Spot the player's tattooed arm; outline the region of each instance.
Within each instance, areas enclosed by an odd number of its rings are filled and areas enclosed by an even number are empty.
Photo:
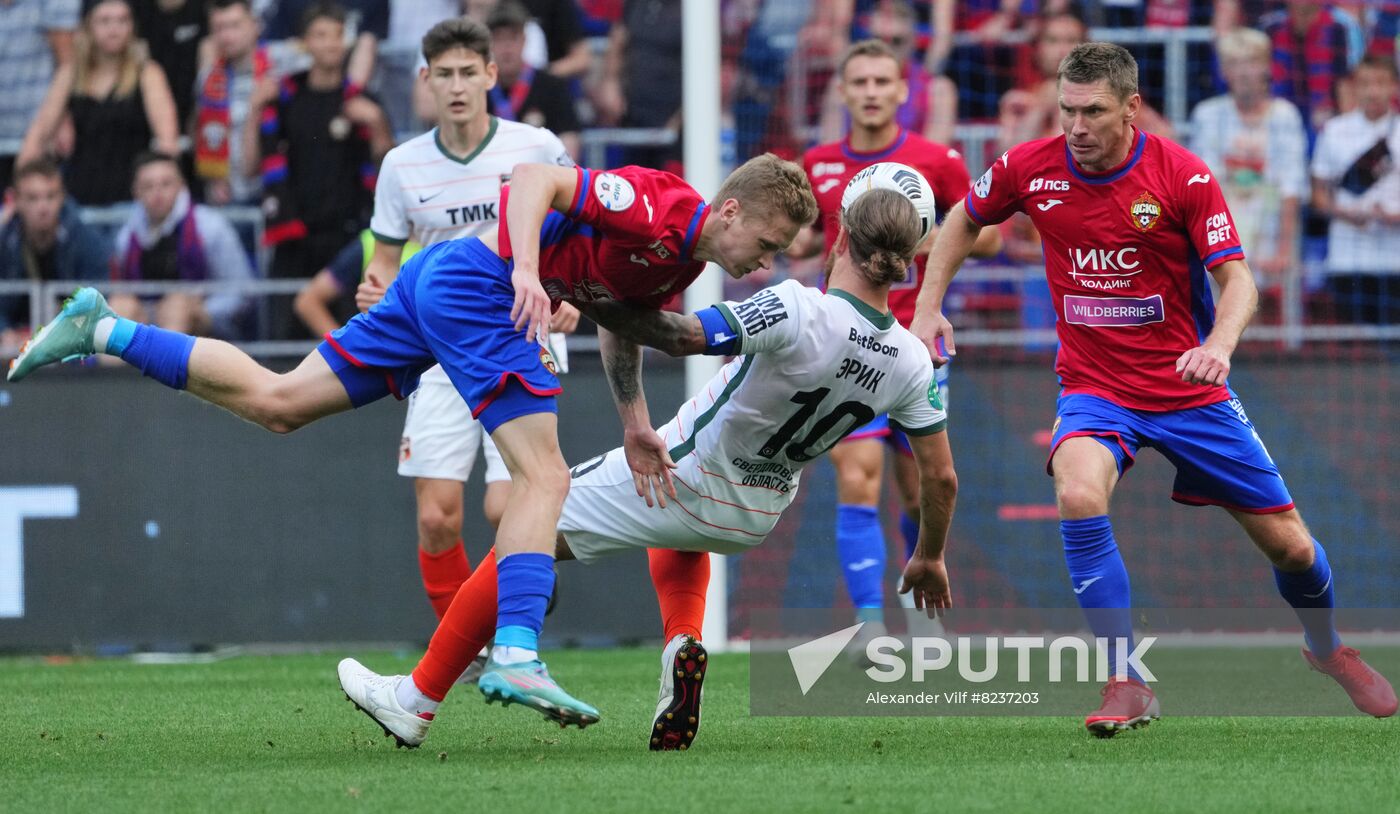
[[[577,303],[580,310],[601,327],[632,342],[659,350],[673,357],[696,355],[704,352],[706,348],[704,332],[700,319],[695,314],[680,314],[652,308],[644,308],[617,302]]]
[[[615,332],[603,328],[599,330],[600,348],[604,367],[612,393],[620,411],[640,400],[644,402],[644,396],[641,383],[641,351],[638,345]],[[623,414],[625,425],[629,416]]]
[[[670,471],[675,465],[669,454],[667,445],[652,426],[641,382],[642,359],[640,346],[600,326],[599,341],[603,364],[624,429],[623,446],[625,457],[632,472],[637,495],[644,498],[649,506],[659,504],[664,509],[668,495],[673,500],[676,494]]]

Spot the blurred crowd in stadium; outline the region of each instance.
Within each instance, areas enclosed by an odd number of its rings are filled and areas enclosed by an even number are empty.
[[[551,128],[584,165],[635,163],[680,171],[682,0],[15,0],[0,2],[0,186],[6,189],[0,234],[0,356],[12,355],[32,327],[29,295],[6,280],[310,280],[327,269],[344,284],[310,288],[295,302],[228,293],[129,294],[112,300],[124,313],[178,330],[238,339],[299,339],[352,312],[361,234],[368,224],[377,162],[394,144],[429,129],[418,40],[438,20],[464,13],[488,24],[501,80],[488,102],[496,116]],[[1119,42],[1134,51],[1142,68],[1145,129],[1183,142],[1219,174],[1269,309],[1277,310],[1291,274],[1309,321],[1400,324],[1400,111],[1395,68],[1400,2],[1313,2],[1294,0],[722,0],[724,160],[736,163],[767,149],[794,159],[811,144],[841,138],[846,115],[832,81],[837,58],[851,41],[870,36],[885,40],[905,59],[909,98],[898,114],[902,126],[961,150],[973,175],[1012,144],[1058,132],[1055,67],[1075,44],[1094,37]],[[975,271],[962,305],[993,323],[1019,327],[1025,286],[979,285]],[[1025,218],[1005,224],[1002,266],[1038,265],[1041,241]],[[812,273],[800,264],[785,264],[776,273]]]

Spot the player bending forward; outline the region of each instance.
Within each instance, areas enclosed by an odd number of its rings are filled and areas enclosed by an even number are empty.
[[[1187,505],[1223,506],[1273,565],[1277,589],[1303,621],[1306,663],[1337,680],[1358,709],[1381,718],[1396,713],[1397,701],[1392,686],[1351,648],[1343,646],[1333,624],[1333,578],[1325,551],[1306,527],[1277,468],[1227,381],[1231,356],[1257,304],[1257,291],[1220,187],[1204,162],[1183,148],[1138,130],[1137,66],[1129,51],[1105,42],[1077,46],[1058,68],[1062,135],[1021,144],[999,158],[949,215],[932,251],[912,330],[936,356],[939,338],[955,353],[952,328],[941,312],[943,295],[981,228],[1023,210],[1044,238],[1047,277],[1054,300],[1060,345],[1055,368],[1063,387],[1058,400],[1048,470],[1053,476],[1069,580],[1096,636],[1131,638],[1130,585],[1107,512],[1114,489],[1142,446],[1157,448],[1178,470],[1171,498]],[[1130,666],[1104,686],[1102,705],[1085,719],[1095,735],[1108,736],[1159,717],[1158,699]],[[1207,269],[1220,285],[1220,301],[1213,304]]]
[[[903,591],[913,591],[916,607],[938,613],[952,604],[943,553],[958,486],[932,363],[921,344],[888,313],[889,284],[904,278],[922,231],[914,206],[898,191],[877,188],[860,196],[845,213],[834,250],[829,256],[827,294],[791,281],[760,291],[742,303],[721,303],[691,315],[636,311],[615,303],[584,306],[585,313],[627,338],[678,355],[742,355],[730,362],[660,432],[676,462],[677,495],[668,503],[658,490],[655,509],[650,489],[635,478],[619,448],[573,469],[573,483],[560,520],[556,557],[586,561],[629,550],[648,549],[668,642],[662,656],[661,689],[649,740],[652,749],[687,749],[698,730],[706,653],[699,641],[709,569],[708,552],[736,554],[762,542],[794,499],[802,469],[872,417],[886,412],[908,434],[919,471],[921,528],[915,552],[904,571]],[[350,658],[339,664],[340,683],[351,700],[405,746],[421,744],[439,703],[490,636],[498,597],[489,557],[460,589],[412,676],[378,676]]]
[[[743,164],[722,183],[714,209],[680,178],[635,166],[604,172],[537,164],[519,165],[501,195],[501,233],[444,241],[422,251],[405,265],[380,302],[330,335],[291,372],[276,375],[228,343],[184,335],[116,318],[95,288],[78,291],[55,320],[33,336],[9,370],[10,381],[19,380],[39,366],[96,352],[117,356],[163,384],[195,395],[273,431],[287,432],[331,414],[413,391],[426,368],[439,363],[501,451],[514,484],[495,538],[494,558],[477,569],[489,571],[501,597],[492,656],[478,684],[484,695],[543,711],[561,723],[582,726],[599,720],[597,709],[569,695],[550,677],[536,649],[554,579],[553,552],[559,514],[569,487],[569,473],[558,447],[555,395],[561,390],[548,352],[535,339],[548,330],[550,307],[564,301],[630,301],[642,315],[685,287],[713,260],[737,278],[770,262],[817,213],[805,175],[797,166],[766,154]],[[651,424],[639,382],[641,349],[600,329],[605,364],[624,425],[624,445],[632,469],[657,489],[670,488],[670,456]]]

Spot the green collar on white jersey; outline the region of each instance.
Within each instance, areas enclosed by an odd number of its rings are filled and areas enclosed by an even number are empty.
[[[481,142],[471,153],[464,157],[458,157],[448,150],[441,140],[441,128],[434,128],[434,143],[442,154],[449,159],[460,164],[468,164],[481,153],[492,140],[497,131],[499,120],[496,116],[491,116],[488,130]]]
[[[893,327],[896,321],[892,313],[879,311],[847,291],[831,288],[827,293],[838,297],[850,303],[861,316],[877,328],[887,330]]]

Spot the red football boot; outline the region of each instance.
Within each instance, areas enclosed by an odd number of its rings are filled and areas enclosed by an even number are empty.
[[[1332,677],[1346,692],[1357,709],[1369,715],[1380,718],[1392,716],[1397,712],[1397,696],[1391,684],[1378,672],[1363,661],[1356,649],[1349,647],[1340,647],[1326,660],[1317,659],[1307,648],[1302,649],[1302,654],[1312,669]]]
[[[1102,705],[1085,719],[1085,727],[1097,737],[1105,738],[1114,736],[1120,731],[1145,726],[1153,720],[1160,718],[1160,706],[1152,690],[1141,682],[1130,677],[1112,679],[1100,690],[1104,699]]]

